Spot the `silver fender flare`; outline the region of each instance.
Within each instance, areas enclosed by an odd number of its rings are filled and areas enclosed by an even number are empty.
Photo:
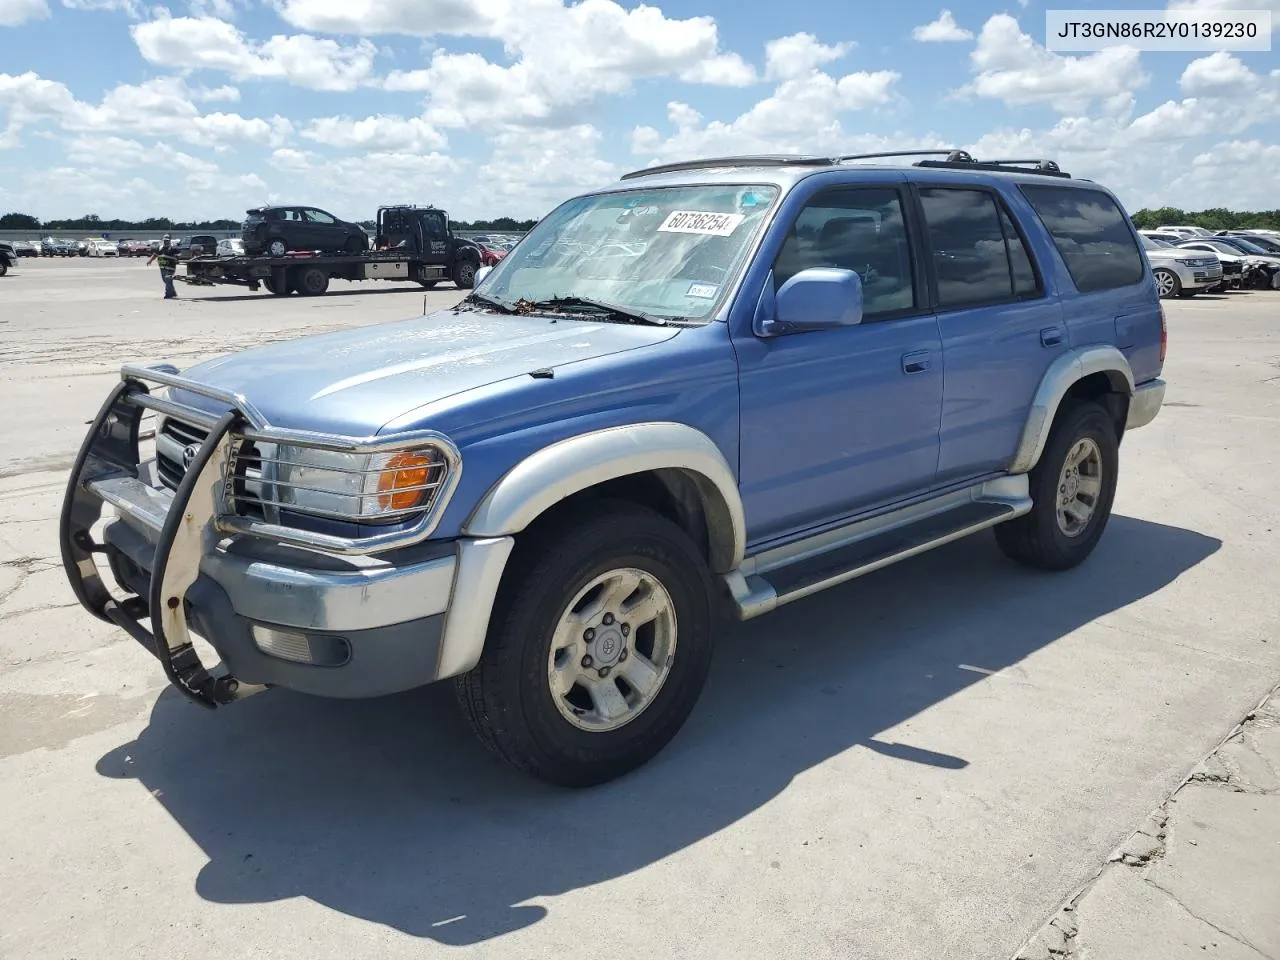
[[[1037,390],[1009,472],[1015,474],[1028,472],[1035,466],[1043,452],[1057,411],[1065,395],[1074,384],[1085,377],[1099,373],[1107,374],[1113,389],[1132,398],[1134,391],[1134,381],[1131,368],[1122,351],[1111,345],[1092,345],[1074,349],[1058,357],[1047,370]]]
[[[603,429],[561,440],[535,452],[513,467],[489,490],[462,527],[464,536],[482,538],[511,536],[523,530],[541,514],[565,498],[603,482],[630,475],[661,470],[682,470],[697,486],[708,528],[712,572],[724,573],[737,567],[745,556],[746,527],[743,507],[734,472],[716,444],[705,434],[689,425],[673,422],[647,422]]]

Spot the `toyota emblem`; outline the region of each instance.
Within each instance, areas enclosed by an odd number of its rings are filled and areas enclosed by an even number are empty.
[[[198,452],[198,447],[194,445],[187,445],[182,452],[182,464],[184,469],[189,469]]]

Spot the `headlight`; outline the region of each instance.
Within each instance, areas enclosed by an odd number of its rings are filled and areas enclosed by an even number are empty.
[[[260,443],[261,457],[250,455],[245,466],[274,465],[274,470],[264,470],[260,481],[265,501],[290,511],[328,519],[352,521],[404,519],[428,509],[444,482],[449,463],[439,449],[432,446],[374,454],[357,454],[286,444],[276,446]]]
[[[1201,262],[1199,258],[1175,258],[1176,263],[1188,266],[1192,266],[1197,265]]]

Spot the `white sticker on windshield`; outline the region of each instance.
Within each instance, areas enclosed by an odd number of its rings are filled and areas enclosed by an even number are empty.
[[[718,284],[693,282],[689,287],[686,296],[696,298],[714,299],[718,291]]]
[[[656,229],[661,232],[674,232],[726,237],[731,235],[746,217],[741,214],[689,211],[676,210],[671,212],[661,225]]]

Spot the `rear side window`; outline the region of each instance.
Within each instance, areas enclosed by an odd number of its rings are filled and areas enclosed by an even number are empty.
[[[946,188],[923,188],[920,193],[937,278],[939,305],[945,309],[1006,301],[1038,293],[1038,286],[1035,273],[1021,237],[1006,212],[991,193],[979,190]]]
[[[1023,184],[1020,188],[1051,235],[1076,288],[1081,292],[1092,292],[1128,286],[1140,282],[1144,274],[1143,256],[1134,239],[1125,214],[1108,195],[1096,190]]]

